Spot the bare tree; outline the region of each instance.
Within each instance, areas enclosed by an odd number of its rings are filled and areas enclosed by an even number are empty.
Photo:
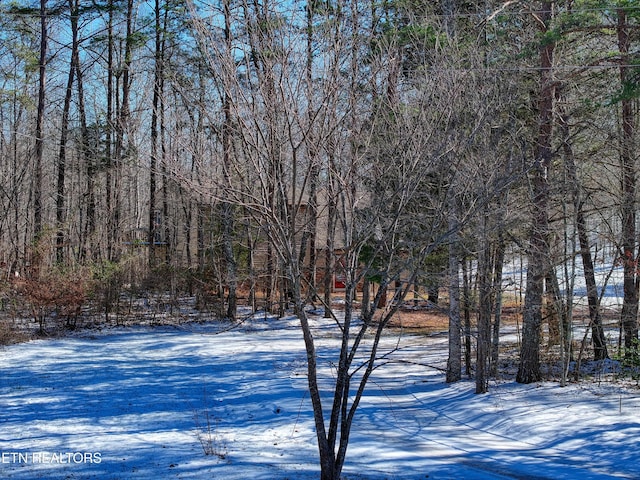
[[[582,181],[578,178],[576,162],[572,143],[569,114],[560,110],[559,124],[562,135],[562,145],[565,167],[573,198],[573,206],[581,259],[583,266],[589,312],[590,324],[594,347],[594,356],[596,360],[603,360],[609,357],[600,309],[600,302],[595,273],[595,268],[588,231],[585,208],[586,198]]]

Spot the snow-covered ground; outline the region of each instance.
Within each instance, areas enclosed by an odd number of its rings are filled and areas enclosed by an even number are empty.
[[[606,307],[620,308],[623,300],[623,290],[624,272],[623,267],[615,262],[613,255],[609,254],[605,262],[599,255],[595,255],[595,268],[594,274],[601,306]],[[556,272],[558,282],[563,296],[568,291],[572,292],[574,306],[588,306],[587,291],[582,264],[580,260],[576,259],[576,265],[568,265],[566,271],[564,265],[557,267]],[[526,260],[518,257],[512,256],[506,260],[503,272],[503,286],[504,292],[523,299],[526,286]]]
[[[219,324],[124,328],[101,332],[84,332],[69,338],[36,341],[0,349],[0,479],[139,479],[304,480],[318,478],[317,455],[311,407],[306,388],[305,352],[296,319],[283,319],[254,319],[227,331]],[[442,372],[446,359],[446,337],[438,334],[430,337],[389,335],[385,340],[386,348],[399,347],[375,373],[357,415],[344,473],[346,479],[575,479],[640,478],[640,391],[615,381],[582,383],[561,387],[555,383],[521,385],[508,381],[493,383],[489,395],[474,395],[474,385],[467,381],[447,386]],[[316,318],[322,373],[330,380],[337,341],[332,325]]]

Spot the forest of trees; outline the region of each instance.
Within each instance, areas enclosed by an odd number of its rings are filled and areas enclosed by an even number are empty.
[[[507,258],[524,258],[527,269],[520,382],[538,380],[540,333],[547,306],[568,330],[574,308],[570,291],[577,264],[584,278],[595,358],[608,357],[599,302],[604,285],[596,283],[595,266],[608,262],[624,270],[624,298],[620,314],[621,344],[633,349],[638,336],[638,237],[636,217],[636,116],[639,88],[638,27],[640,8],[630,1],[488,2],[387,2],[155,1],[53,2],[5,4],[1,12],[0,250],[5,290],[10,279],[22,278],[22,289],[34,295],[41,285],[71,299],[86,279],[100,279],[102,289],[119,291],[126,285],[159,285],[175,295],[186,291],[224,295],[222,315],[234,319],[239,297],[256,307],[282,313],[287,304],[322,303],[329,311],[334,274],[339,271],[348,298],[364,294],[362,316],[386,299],[369,297],[370,283],[383,298],[389,286],[395,291],[394,305],[410,292],[448,286],[452,350],[461,350],[461,313],[473,288],[480,360],[490,371],[502,297],[502,266]],[[452,355],[450,379],[460,378],[460,353]],[[461,273],[473,269],[473,285],[461,286]]]
[[[524,266],[521,345],[517,382],[539,381],[542,342],[556,343],[564,359],[571,357],[576,276],[584,283],[589,355],[599,360],[637,348],[639,297],[636,134],[640,85],[640,5],[630,0],[498,1],[218,0],[214,2],[191,0],[4,1],[0,11],[0,251],[2,306],[29,301],[37,318],[51,305],[77,313],[85,302],[99,300],[108,320],[114,299],[125,289],[160,289],[174,296],[216,297],[221,318],[235,319],[239,302],[278,314],[291,307],[301,319],[309,360],[311,399],[319,404],[319,389],[313,382],[314,345],[305,308],[312,303],[333,316],[331,291],[339,273],[344,311],[338,320],[344,339],[331,419],[316,418],[324,472],[340,470],[348,436],[340,416],[347,413],[351,363],[366,331],[380,332],[405,298],[441,287],[450,318],[447,380],[453,383],[469,372],[469,327],[473,324],[476,390],[483,393],[497,368],[499,331],[504,294],[503,265],[517,258]],[[605,338],[601,301],[605,286],[596,271],[623,269],[623,301],[617,315],[620,343]],[[377,354],[374,344],[368,369],[360,373],[363,390]]]

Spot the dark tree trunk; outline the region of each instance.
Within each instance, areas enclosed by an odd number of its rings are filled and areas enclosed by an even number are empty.
[[[300,268],[303,273],[306,282],[307,300],[313,302],[317,294],[316,287],[316,264],[317,260],[316,237],[318,214],[318,198],[317,194],[320,170],[319,157],[315,130],[314,125],[315,117],[313,69],[314,48],[313,41],[314,27],[313,22],[314,14],[312,2],[307,2],[305,8],[307,25],[306,46],[305,84],[306,94],[310,106],[307,117],[306,146],[311,166],[309,172],[309,186],[308,203],[304,213],[305,217],[302,237],[300,243],[299,260]],[[307,254],[307,249],[309,253],[308,266],[304,267]]]
[[[233,247],[235,223],[233,203],[225,201],[222,205],[223,239],[223,248],[226,267],[226,281],[228,289],[226,318],[236,320],[237,302],[237,263]],[[222,100],[223,104],[224,121],[222,133],[223,153],[223,172],[225,183],[231,191],[233,187],[231,173],[233,159],[232,155],[232,103],[231,93],[225,89]],[[224,33],[225,43],[229,62],[233,63],[231,21],[231,11],[230,0],[223,0],[224,23],[225,21]]]
[[[622,174],[621,182],[622,196],[621,200],[622,218],[622,260],[624,272],[623,287],[623,302],[621,318],[625,349],[637,349],[635,343],[638,338],[638,315],[639,287],[638,264],[636,249],[636,173],[634,150],[635,122],[632,99],[622,93],[621,110],[622,133],[620,158]],[[627,21],[626,11],[621,8],[617,10],[618,15],[617,34],[619,51],[621,55],[620,78],[621,87],[623,92],[628,88],[629,76],[630,27]]]
[[[595,276],[595,272],[584,209],[583,189],[578,178],[573,151],[570,141],[569,120],[566,115],[561,115],[560,119],[563,136],[563,150],[568,179],[572,189],[576,226],[587,294],[590,323],[594,348],[594,360],[602,360],[609,357],[601,317],[598,290]]]
[[[71,104],[75,70],[74,66],[75,51],[77,40],[77,29],[73,28],[74,19],[78,20],[71,1],[70,3],[70,16],[72,24],[72,51],[62,112],[60,138],[57,166],[56,207],[56,262],[61,266],[64,262],[64,245],[65,235],[64,231],[65,209],[65,190],[66,168],[66,154],[68,131],[69,115]]]
[[[492,286],[494,301],[494,321],[492,327],[490,371],[491,376],[496,376],[498,372],[499,349],[502,306],[502,283],[503,267],[505,255],[505,244],[504,237],[500,232],[495,251],[493,265],[494,270],[493,275],[493,288]]]
[[[43,226],[42,179],[43,145],[45,105],[47,48],[48,48],[48,28],[47,0],[40,0],[40,33],[39,72],[37,114],[35,132],[35,144],[34,161],[33,184],[34,225],[33,236],[36,241],[41,237]],[[37,263],[42,259],[33,257],[33,267],[37,267]]]
[[[121,187],[123,163],[128,154],[130,110],[131,68],[133,54],[134,36],[133,24],[135,12],[133,0],[127,0],[126,15],[126,33],[124,55],[121,74],[121,98],[118,98],[119,90],[116,84],[116,104],[119,108],[116,122],[115,155],[115,163],[113,171],[112,204],[110,227],[107,233],[108,239],[108,259],[112,261],[119,261],[121,250],[119,242],[121,238]]]
[[[457,239],[457,235],[454,235],[449,246],[449,316],[448,339],[448,356],[446,378],[447,383],[452,383],[461,380],[462,370],[461,357],[462,359],[462,349],[460,305],[460,285],[459,260],[458,255],[459,249]],[[451,231],[458,231],[457,221],[451,219],[449,226]],[[455,208],[451,208],[449,215],[453,218],[456,213]],[[454,202],[450,202],[451,207]]]
[[[523,333],[519,367],[516,379],[519,383],[531,383],[540,380],[540,332],[542,321],[542,307],[544,284],[544,279],[550,267],[548,201],[549,203],[549,190],[548,171],[550,167],[552,155],[551,142],[553,120],[554,82],[552,75],[553,57],[555,44],[553,40],[545,38],[540,45],[540,72],[538,138],[535,150],[535,163],[531,172],[532,206],[532,222],[528,255],[527,282],[523,315]],[[539,16],[543,34],[547,34],[552,16],[553,2],[543,0]]]
[[[466,375],[469,379],[471,376],[472,366],[471,357],[472,359],[471,344],[471,298],[469,273],[470,269],[467,266],[466,260],[462,259],[463,290],[463,305],[464,327],[464,344],[465,348],[464,355]]]
[[[68,75],[62,112],[57,174],[56,199],[56,263],[63,265],[65,258],[64,252],[65,234],[65,193],[66,171],[66,158],[68,135],[69,120],[74,80],[79,81],[76,77],[80,73],[79,56],[78,24],[79,16],[79,6],[77,0],[68,0],[72,38],[72,44]],[[81,125],[81,138],[80,153],[84,153],[84,136],[85,132]],[[78,84],[78,92],[82,93],[82,86]],[[82,104],[82,114],[84,109]]]
[[[110,260],[112,256],[112,243],[113,219],[113,201],[112,172],[114,161],[112,148],[114,133],[119,130],[114,121],[114,98],[116,85],[114,85],[115,75],[113,18],[114,12],[114,0],[108,0],[107,51],[107,81],[106,104],[105,141],[105,197],[107,233],[106,257]],[[88,230],[92,230],[95,223],[94,211],[88,212],[87,217]],[[92,190],[92,181],[90,177],[88,180],[88,190]],[[88,173],[93,174],[93,169],[91,165],[88,166]]]
[[[82,71],[78,57],[76,64],[76,80],[78,103],[78,111],[80,119],[80,126],[81,144],[79,149],[81,162],[85,167],[86,177],[86,217],[82,235],[81,245],[79,254],[84,261],[87,257],[87,253],[93,261],[97,260],[97,249],[94,243],[94,235],[96,226],[95,219],[96,206],[95,187],[95,162],[99,160],[94,158],[89,153],[89,131],[87,123],[84,94],[84,88]],[[95,142],[99,142],[98,138]]]
[[[335,271],[335,254],[334,249],[335,225],[336,207],[334,199],[330,196],[329,200],[327,226],[327,235],[325,249],[324,286],[324,302],[325,306],[324,311],[324,318],[331,318],[331,308],[333,285],[333,278]]]
[[[163,105],[162,99],[163,93],[163,26],[161,20],[161,7],[160,0],[155,0],[154,7],[154,17],[155,47],[154,58],[155,62],[154,71],[154,83],[152,105],[151,130],[150,134],[151,146],[149,176],[149,200],[148,223],[148,259],[149,265],[152,269],[157,263],[156,252],[156,243],[158,235],[158,230],[161,226],[158,221],[156,210],[157,175],[159,160],[159,145],[160,139],[159,126]]]
[[[479,242],[478,251],[478,275],[479,303],[477,349],[476,376],[476,393],[486,393],[488,390],[488,384],[490,349],[492,301],[491,289],[492,285],[490,244],[488,236],[488,231],[486,223],[486,219],[488,215],[488,205],[481,216],[481,230],[478,238]]]
[[[460,255],[461,249],[459,239],[459,233],[460,227],[458,219],[459,207],[455,197],[455,183],[449,187],[449,197],[447,202],[448,212],[448,225],[450,232],[456,232],[452,234],[448,248],[449,308],[448,335],[448,356],[446,378],[447,383],[453,383],[461,380],[462,376],[462,327],[460,307],[461,296],[460,289]]]

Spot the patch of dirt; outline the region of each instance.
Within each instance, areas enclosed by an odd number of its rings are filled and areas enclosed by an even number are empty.
[[[400,310],[388,324],[390,328],[398,328],[414,330],[418,332],[431,333],[444,331],[448,330],[449,319],[447,313],[436,309],[424,309],[420,310]]]
[[[389,328],[395,328],[410,329],[417,333],[425,333],[446,332],[450,323],[447,308],[430,307],[432,308],[418,308],[414,309],[404,308],[399,311],[389,323]],[[501,321],[503,325],[515,325],[521,321],[521,316],[520,309],[516,307],[505,307],[502,311],[502,316]],[[471,325],[475,328],[476,318],[476,312],[471,312]]]

